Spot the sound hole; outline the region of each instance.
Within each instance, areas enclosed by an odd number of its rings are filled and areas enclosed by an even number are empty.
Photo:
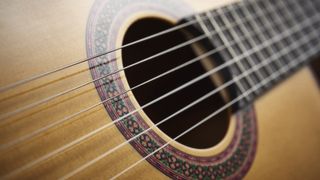
[[[190,45],[158,57],[126,70],[125,73],[130,87],[133,87],[156,76],[184,63],[197,56]],[[215,89],[216,87],[210,78],[206,78],[164,99],[145,108],[144,111],[153,122],[157,123],[167,117],[184,107],[198,99],[205,94]],[[182,85],[206,72],[203,66],[199,61],[186,67],[169,74],[148,84],[133,90],[133,94],[141,106],[153,100]],[[224,105],[223,99],[219,93],[214,95],[162,124],[158,127],[165,133],[173,139],[191,127],[210,114]],[[228,128],[229,120],[229,115],[227,111],[223,111],[203,124],[176,140],[187,146],[200,149],[212,147],[221,141],[225,135]],[[188,40],[181,31],[176,31],[123,49],[122,51],[123,63],[126,66],[158,53],[168,49],[176,45],[187,41]],[[172,27],[173,25],[163,20],[154,18],[146,18],[137,21],[130,26],[126,32],[123,42],[123,45],[147,36]]]

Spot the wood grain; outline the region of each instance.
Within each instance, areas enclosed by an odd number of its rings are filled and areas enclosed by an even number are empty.
[[[40,73],[50,70],[54,67],[86,57],[85,48],[85,33],[87,19],[93,0],[43,1],[32,1],[2,0],[0,4],[0,86]],[[259,129],[259,139],[257,156],[252,168],[247,176],[247,179],[275,178],[280,179],[315,179],[319,176],[320,128],[320,102],[319,91],[309,70],[306,68],[301,71],[258,100],[255,104],[257,112]],[[10,174],[16,170],[107,123],[111,121],[103,106],[99,106],[91,111],[49,130],[33,139],[0,151],[0,176],[9,175],[14,178],[25,179],[56,179],[94,158],[125,140],[116,127],[112,127],[76,146],[58,154],[16,174]],[[100,101],[99,97],[93,84],[79,90],[16,116],[0,121],[0,144],[4,145],[37,129]],[[92,80],[87,64],[85,63],[49,77],[4,93],[0,94],[0,109],[1,115],[9,111],[13,111],[20,107],[88,81]],[[110,177],[142,157],[129,144],[119,151],[76,175],[73,179],[101,178],[105,179]],[[149,179],[150,177],[166,179],[166,177],[147,162],[143,162],[121,178]],[[231,1],[187,1],[198,11],[222,5]],[[184,147],[178,144],[175,145],[193,154],[202,154],[199,150]],[[218,146],[211,149],[209,153],[216,153],[221,150]]]

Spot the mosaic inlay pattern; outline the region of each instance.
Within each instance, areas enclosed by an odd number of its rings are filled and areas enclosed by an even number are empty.
[[[154,154],[147,159],[148,162],[168,176],[172,178],[181,179],[191,178],[198,179],[239,179],[243,177],[248,170],[254,158],[256,145],[256,128],[255,115],[252,107],[248,107],[237,114],[236,126],[236,130],[231,142],[223,152],[214,156],[206,157],[200,157],[188,154],[177,149],[169,145]],[[130,14],[145,10],[158,12],[167,14],[173,18],[178,19],[192,13],[191,9],[180,1],[172,0],[119,0],[115,1],[101,0],[97,0],[91,10],[87,26],[87,53],[89,57],[102,53],[115,48],[115,39],[121,25]],[[93,79],[101,77],[105,77],[94,83],[102,101],[119,94],[125,91],[123,84],[118,74],[107,75],[117,70],[115,53],[111,53],[94,59],[89,62]],[[166,142],[153,131],[148,131],[131,142],[131,144],[143,157],[153,152],[166,143]],[[123,119],[116,124],[120,132],[128,139],[140,133],[149,127],[142,118],[138,112]],[[124,95],[122,95],[104,103],[105,109],[113,120],[125,116],[134,109],[132,102]]]

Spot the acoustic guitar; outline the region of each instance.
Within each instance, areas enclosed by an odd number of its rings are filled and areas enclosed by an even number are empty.
[[[225,1],[135,0],[73,0],[29,1],[1,0],[0,5],[0,78],[0,179],[244,179],[318,179],[320,175],[320,97],[316,74],[320,71],[311,65],[317,62],[320,49],[320,0],[261,0]]]

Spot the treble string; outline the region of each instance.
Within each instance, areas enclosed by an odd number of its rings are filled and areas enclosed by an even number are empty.
[[[140,64],[154,59],[155,58],[173,51],[201,40],[209,36],[208,35],[207,33],[206,35],[202,35],[188,41],[180,44],[164,51],[142,60],[123,68],[107,74],[107,75],[98,78],[91,81],[86,82],[82,84],[72,88],[59,93],[38,101],[17,109],[13,111],[0,115],[0,120],[2,120],[13,116],[45,103],[71,92],[81,88],[97,81],[117,73],[124,70],[128,69]],[[133,42],[122,46],[119,48],[103,53],[103,55],[116,51],[123,48],[128,47],[133,45],[144,41],[151,38],[157,37],[159,36],[190,25],[191,24],[185,24],[184,22],[183,26],[178,25],[178,27],[173,29],[171,28],[167,30],[163,31],[139,40]],[[238,25],[237,23],[236,23],[229,24],[229,27],[221,27],[220,29],[222,30]],[[87,59],[91,59],[96,58],[101,56],[102,55],[97,55],[95,56]],[[212,32],[211,36],[217,33],[216,31]],[[203,17],[205,18],[200,18],[203,20],[207,19],[209,17]],[[261,12],[257,13],[255,13],[264,15]],[[239,3],[243,3],[243,5],[245,1]],[[194,21],[192,21],[192,24],[194,24]]]
[[[159,75],[146,81],[139,84],[117,95],[108,98],[102,101],[82,110],[50,124],[33,132],[21,137],[6,144],[0,145],[0,150],[8,148],[20,142],[24,141],[33,137],[49,129],[65,122],[83,113],[87,112],[92,109],[99,106],[100,105],[124,94],[147,84],[155,80],[165,76],[169,74],[185,67],[193,63],[200,61],[200,60],[213,54],[218,52],[227,47],[229,47],[242,40],[246,38],[248,38],[249,34],[246,34],[238,38],[237,40],[233,40],[229,42],[228,46],[221,46],[207,52],[178,66]],[[255,17],[251,16],[247,18],[246,17],[245,21],[249,21],[251,19]],[[230,64],[227,64],[220,68],[223,68],[233,63],[231,60]],[[256,13],[257,17],[262,15],[260,13]],[[236,24],[231,25],[235,27]],[[223,30],[226,27],[222,27]]]
[[[251,88],[242,94],[225,105],[216,111],[206,117],[190,128],[177,136],[175,138],[171,139],[163,145],[161,146],[151,153],[135,162],[131,165],[117,174],[111,178],[109,179],[113,180],[119,177],[135,167],[142,162],[170,144],[191,131],[206,122],[213,117],[225,110],[246,97],[253,92],[263,86],[270,81],[271,81],[275,78],[280,76],[282,73],[282,71],[286,72],[285,68],[286,70],[290,69],[286,66],[282,66],[280,70],[278,70],[273,74],[267,78],[262,81],[262,82]],[[292,61],[288,64],[299,64],[294,61]],[[72,176],[69,176],[65,177],[67,178],[63,177],[60,179],[66,179],[70,177]],[[302,58],[301,54],[298,55]],[[312,50],[315,51],[315,49]]]
[[[15,174],[22,171],[27,168],[32,166],[50,157],[56,154],[65,150],[73,145],[75,145],[73,142],[72,145],[67,147],[67,146],[62,147],[51,153],[50,153],[47,155],[40,158],[35,161],[34,161],[27,165],[22,167],[21,168],[16,170],[9,174]],[[280,40],[284,37],[280,36],[283,35],[285,32],[288,33],[290,32],[288,30],[278,35],[273,38],[272,37],[272,41],[279,40]],[[264,47],[265,46],[271,43],[271,41],[266,42],[263,43]],[[231,61],[239,60],[240,58],[239,56],[238,58],[231,59],[233,60]],[[261,46],[257,46],[256,49],[257,50],[261,49]],[[295,26],[292,30],[298,27],[299,26]],[[95,134],[93,133],[89,133],[90,135]],[[245,57],[243,56],[240,57],[243,58]],[[305,23],[304,21],[303,25]],[[129,113],[132,114],[132,113],[133,112]],[[291,31],[290,33],[292,33]],[[252,49],[251,51],[253,51]],[[79,140],[78,142],[80,142]]]
[[[35,131],[10,142],[9,143],[0,145],[0,150],[6,149],[19,143],[27,140],[46,131],[47,130],[65,122],[82,114],[89,111],[90,110],[115,98],[119,97],[123,95],[147,84],[158,79],[176,71],[201,60],[202,59],[207,57],[221,50],[226,47],[220,47],[215,49],[214,49],[207,52],[180,65],[161,74],[148,80],[133,87],[118,94],[114,96],[109,97],[106,99],[86,108],[80,111],[65,117],[52,123],[47,125],[44,127],[40,128]]]
[[[67,179],[80,172],[97,162],[103,158],[107,157],[108,156],[117,150],[124,146],[128,144],[142,135],[148,132],[154,128],[166,122],[176,116],[182,113],[188,109],[194,106],[208,98],[233,84],[237,81],[265,66],[275,60],[286,53],[291,49],[297,48],[299,44],[292,44],[290,45],[294,47],[289,47],[289,49],[287,49],[282,49],[279,54],[274,54],[269,58],[272,60],[266,60],[254,66],[249,70],[236,77],[213,90],[196,100],[184,107],[172,114],[157,123],[152,125],[138,134],[125,141],[104,153],[100,155],[96,158],[90,161],[73,171],[69,173],[61,179]],[[222,109],[224,110],[228,107],[232,106],[231,105],[227,105],[227,107]],[[220,114],[222,110],[218,110]],[[209,116],[211,117],[205,119],[209,119],[213,116]],[[284,70],[283,68],[282,70],[278,70],[280,71]],[[181,137],[180,135],[178,138]],[[265,85],[265,83],[262,84]],[[274,76],[273,79],[275,78]]]
[[[138,65],[149,61],[154,60],[158,57],[169,53],[181,48],[199,41],[204,39],[217,33],[218,32],[214,31],[209,34],[204,34],[182,43],[172,47],[164,51],[158,53],[149,57],[143,59],[127,66],[117,70],[109,73],[103,76],[97,78],[93,80],[89,81],[77,86],[72,88],[56,94],[30,104],[22,107],[10,112],[0,115],[0,120],[2,120],[23,112],[40,105],[48,102],[54,99],[74,91],[84,87],[90,84],[110,76]],[[224,30],[228,27],[221,27],[221,30]],[[237,23],[233,23],[232,26],[238,25],[237,24]],[[206,16],[205,18],[202,19],[206,19]]]
[[[242,40],[246,37],[248,36],[251,31],[251,30],[247,32],[249,33],[243,36],[239,37],[239,39],[228,42],[230,43],[226,46],[221,46],[217,48],[203,54],[181,65],[161,74],[142,83],[135,86],[130,89],[123,92],[117,95],[108,98],[102,101],[91,106],[80,111],[65,117],[50,124],[44,127],[40,128],[35,131],[10,142],[9,143],[0,145],[0,150],[2,150],[10,147],[18,143],[29,139],[49,129],[65,122],[83,113],[87,112],[92,109],[110,100],[120,96],[126,93],[149,83],[173,72],[189,65],[213,54],[217,52],[222,50],[224,48],[231,46],[237,42]],[[249,18],[245,18],[245,21],[249,21],[251,19],[255,17],[251,16],[247,17]],[[258,17],[262,15],[261,13],[256,13],[256,17]],[[230,25],[232,27],[239,23],[234,23]],[[227,27],[222,27],[221,30],[225,29]]]
[[[234,83],[238,80],[244,77],[258,69],[265,66],[280,57],[289,53],[293,50],[299,47],[302,44],[294,43],[287,48],[282,49],[279,53],[273,54],[272,56],[251,68],[251,69],[245,72],[212,91],[203,96],[195,101],[188,105],[171,115],[157,123],[151,126],[145,130],[124,142],[111,149],[94,159],[90,161],[73,171],[69,173],[60,179],[65,179],[69,178],[82,171],[93,164],[109,155],[138,137],[152,129],[167,121],[171,118],[179,114],[185,110],[195,105],[201,101],[229,86]],[[286,66],[281,67],[281,68],[257,85],[256,85],[249,90],[233,100],[222,107],[202,120],[198,123],[171,140],[152,153],[127,168],[116,175],[112,179],[118,177],[125,172],[129,170],[144,160],[152,155],[156,152],[168,145],[173,141],[184,135],[205,122],[222,111],[231,106],[235,103],[239,101],[252,92],[256,90],[261,86],[266,84],[269,81],[274,79],[290,70],[290,66],[296,66],[303,61],[301,60],[308,59],[305,54],[300,53],[301,62],[296,61],[292,61]],[[303,36],[301,43],[307,43],[313,38],[317,38],[316,30],[315,32],[314,30],[311,37]],[[311,53],[315,54],[316,48],[313,48]],[[294,32],[286,31],[288,36]],[[298,30],[302,28],[300,27]]]
[[[10,117],[23,112],[40,105],[48,102],[54,99],[64,95],[81,88],[86,86],[97,81],[117,73],[121,71],[123,71],[138,65],[155,59],[155,58],[174,51],[178,49],[204,39],[208,37],[209,36],[215,35],[217,33],[214,31],[210,33],[212,34],[204,34],[180,44],[161,52],[154,55],[141,60],[122,68],[95,79],[91,81],[86,82],[82,84],[72,88],[56,94],[30,104],[22,107],[10,112],[5,113],[1,115],[0,116],[0,120],[3,120]],[[228,27],[221,27],[221,30],[223,30],[227,28]],[[238,24],[234,23],[230,26],[232,27]]]
[[[300,63],[304,63],[304,60],[309,59],[313,56],[317,54],[319,48],[319,44],[318,42],[317,46],[308,49],[307,52],[303,53],[299,53],[299,56],[296,61],[291,61],[288,65],[283,67],[259,84],[258,87],[254,87],[250,92],[247,92],[243,94],[232,102],[228,103],[230,105],[226,105],[202,120],[197,124],[192,127],[186,131],[182,133],[175,138],[171,140],[171,142],[169,142],[157,149],[153,152],[149,154],[145,157],[131,165],[114,176],[110,179],[115,179],[122,175],[128,171],[133,168],[146,159],[160,150],[164,148],[172,142],[174,141],[180,137],[191,131],[200,125],[207,121],[212,117],[223,111],[225,109],[231,106],[235,103],[236,103],[242,99],[246,96],[253,92],[269,81],[278,77],[282,74],[288,73],[287,72],[291,69],[289,68],[295,67]],[[317,32],[319,27],[317,28],[313,26],[309,26],[312,28],[312,34],[313,36],[309,38],[306,38],[306,36],[303,36],[304,41],[305,45],[308,45],[308,42],[314,38],[315,39],[319,40],[319,35],[315,33]],[[312,25],[313,24],[311,20],[306,16],[305,16],[310,25]],[[319,17],[316,10],[312,7],[313,12]],[[297,46],[297,50],[299,50],[297,43],[294,43],[289,46],[293,45]],[[310,2],[308,6],[312,5]]]

